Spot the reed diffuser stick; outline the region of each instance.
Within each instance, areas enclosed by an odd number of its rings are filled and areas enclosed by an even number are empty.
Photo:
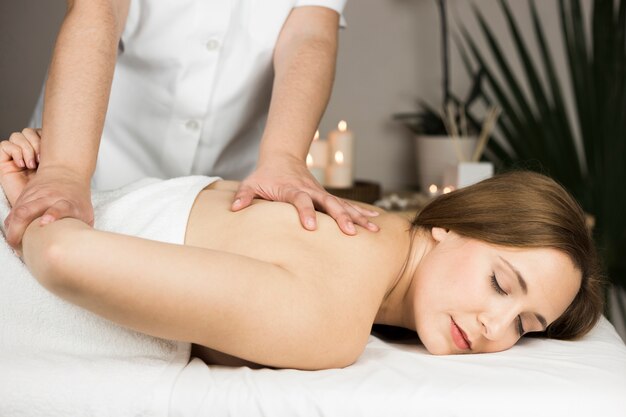
[[[450,135],[452,138],[455,148],[457,154],[457,158],[459,162],[465,162],[465,158],[463,154],[459,137],[458,130],[456,122],[456,113],[453,102],[448,102],[447,106],[447,110],[446,114],[451,131],[449,131]]]
[[[461,102],[460,109],[460,117],[461,133],[464,137],[468,137],[469,135],[467,123],[466,106],[462,103]]]
[[[478,162],[490,137],[490,135],[501,112],[501,109],[497,106],[493,106],[490,110],[487,115],[483,124],[477,146],[472,156],[471,162]]]

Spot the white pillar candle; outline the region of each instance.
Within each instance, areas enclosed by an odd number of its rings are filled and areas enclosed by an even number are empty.
[[[328,140],[330,149],[330,155],[335,155],[337,151],[341,151],[343,155],[343,163],[349,167],[353,167],[354,141],[354,135],[347,127],[347,123],[343,120],[338,123],[338,129],[331,131],[328,136]]]
[[[310,146],[309,154],[311,155],[312,159],[312,167],[326,168],[328,164],[328,142],[319,138],[319,131],[316,131],[314,138]]]
[[[328,136],[328,143],[331,159],[327,172],[327,183],[330,187],[341,188],[349,188],[353,186],[354,178],[354,136],[352,132],[347,129],[347,123],[342,120],[338,125],[338,129],[331,131]]]
[[[429,197],[435,197],[438,195],[438,191],[439,191],[438,187],[436,184],[432,184],[429,186],[428,193]]]
[[[326,168],[324,167],[314,165],[314,160],[311,154],[309,152],[306,159],[306,163],[309,170],[313,176],[320,184],[320,185],[324,186],[326,182]]]
[[[327,169],[327,180],[326,185],[333,188],[349,188],[353,186],[352,168],[346,164],[342,151],[336,151],[334,155],[334,160]]]
[[[328,142],[319,138],[319,130],[316,132],[307,155],[306,164],[313,177],[323,186],[326,184],[326,170],[328,163]]]

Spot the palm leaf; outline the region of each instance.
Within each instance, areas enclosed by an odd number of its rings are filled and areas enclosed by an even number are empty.
[[[486,56],[463,25],[459,24],[462,42],[457,41],[463,62],[468,72],[475,73],[474,64],[484,71],[488,89],[481,90],[485,103],[496,103],[504,110],[497,129],[513,150],[516,164],[538,159],[548,172],[567,187],[582,203],[585,209],[596,217],[594,236],[599,244],[612,281],[626,287],[626,194],[621,191],[626,180],[626,0],[593,0],[591,28],[586,31],[580,0],[559,0],[558,6],[560,21],[571,84],[565,87],[559,80],[537,8],[534,0],[528,0],[535,42],[540,54],[540,66],[535,65],[507,0],[500,0],[501,9],[518,58],[529,94],[525,94],[496,37],[478,8],[473,5],[473,12],[487,46],[486,50],[496,64],[488,66]],[[569,117],[563,87],[571,88],[577,117],[573,120]],[[576,147],[576,132],[579,132],[583,147],[583,154],[580,159]]]
[[[498,127],[502,130],[509,130],[522,131],[526,130],[525,126],[525,121],[518,115],[518,111],[513,105],[504,88],[500,84],[486,64],[485,60],[465,27],[461,25],[460,30],[474,58],[478,63],[481,68],[483,68],[486,80],[495,97],[503,110],[503,115],[498,121]],[[531,154],[532,152],[527,142],[519,137],[511,135],[507,137],[509,144],[517,156]],[[508,123],[515,129],[509,129],[506,125]]]
[[[552,107],[546,114],[550,114],[552,125],[554,130],[552,140],[561,142],[552,150],[557,153],[563,152],[566,157],[566,162],[572,165],[571,180],[567,181],[562,180],[579,200],[583,202],[584,207],[588,206],[589,197],[585,187],[582,185],[584,176],[583,169],[579,162],[575,144],[575,137],[572,129],[560,84],[542,26],[536,6],[535,1],[531,0],[530,3],[531,15],[535,38],[538,45],[543,65],[543,70],[548,82],[552,103]]]
[[[542,129],[542,135],[535,140],[543,140],[543,147],[546,155],[550,155],[551,162],[554,166],[553,174],[571,189],[573,185],[579,183],[582,177],[579,165],[570,163],[573,161],[578,161],[574,142],[571,132],[564,132],[560,123],[564,109],[559,109],[551,104],[541,82],[539,74],[533,63],[517,24],[506,1],[501,0],[500,4],[506,18],[509,30],[513,38],[517,54],[522,64],[525,76],[534,98],[534,106],[542,116],[537,123]],[[545,43],[542,48],[548,49]]]

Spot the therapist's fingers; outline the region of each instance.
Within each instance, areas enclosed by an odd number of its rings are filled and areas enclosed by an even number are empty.
[[[44,212],[40,221],[40,225],[45,225],[60,219],[68,217],[76,218],[79,214],[74,205],[72,205],[69,201],[65,200],[60,200],[56,202]]]
[[[372,212],[372,210],[367,210],[363,209],[356,205],[350,203],[344,200],[340,200],[344,206],[345,210],[347,211],[351,218],[353,222],[371,231],[376,232],[379,230],[379,227],[373,223],[369,221],[368,216],[363,211]]]
[[[333,196],[326,192],[316,194],[316,205],[320,210],[325,212],[333,218],[344,233],[351,235],[356,234],[355,223],[373,232],[376,232],[380,229],[375,224],[371,223],[367,217],[353,205],[340,198]]]
[[[346,201],[344,201],[345,203],[349,205],[355,210],[362,215],[366,217],[374,217],[379,216],[380,213],[376,211],[362,207],[358,206],[359,205],[352,204]]]
[[[256,194],[253,188],[242,183],[239,188],[235,194],[231,207],[231,211],[238,211],[249,206],[252,202]]]
[[[9,245],[14,248],[18,248],[21,244],[23,235],[26,229],[34,219],[41,216],[50,205],[50,202],[46,199],[42,198],[40,199],[34,200],[13,209],[5,221],[6,235],[6,240]]]
[[[318,209],[325,212],[334,219],[343,233],[350,235],[356,235],[356,229],[352,218],[343,203],[340,199],[327,193],[322,193],[324,196],[317,196],[316,201]]]
[[[285,194],[286,199],[285,201],[295,206],[297,210],[302,226],[311,231],[317,229],[317,218],[313,200],[310,195],[306,192],[294,189]]]

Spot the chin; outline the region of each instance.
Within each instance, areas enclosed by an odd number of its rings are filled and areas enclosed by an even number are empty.
[[[431,355],[449,355],[453,353],[448,345],[447,341],[442,337],[437,337],[427,331],[421,331],[423,332],[418,332],[418,336],[423,345]]]
[[[440,356],[445,355],[449,355],[453,353],[448,348],[440,346],[437,346],[432,348],[428,346],[424,345],[430,354]]]

